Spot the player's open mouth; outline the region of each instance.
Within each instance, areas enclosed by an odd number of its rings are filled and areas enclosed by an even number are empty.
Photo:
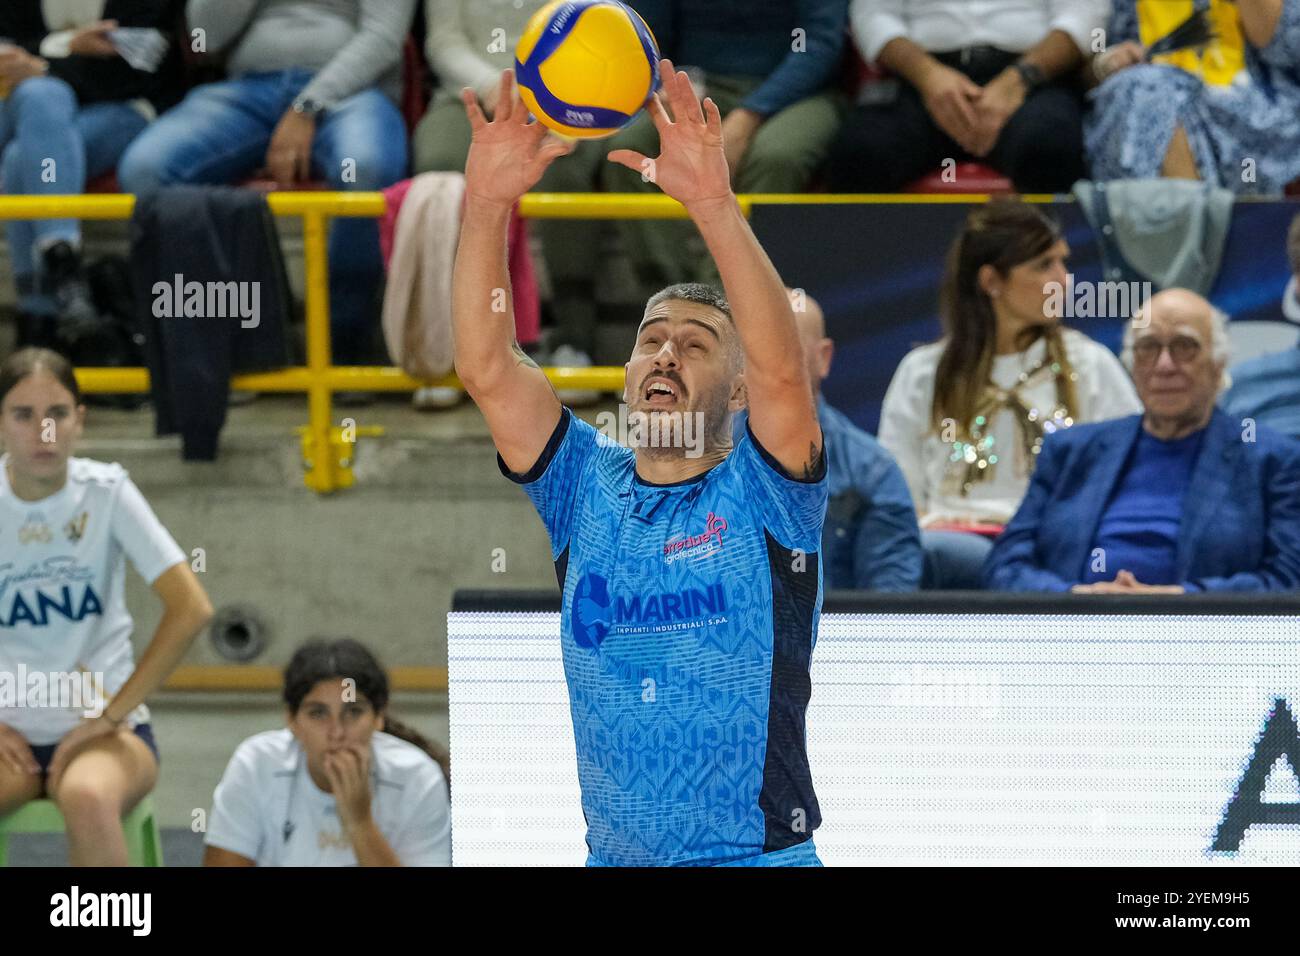
[[[651,405],[670,405],[675,403],[678,397],[678,387],[664,378],[656,378],[649,381],[645,387],[644,396],[645,401]]]

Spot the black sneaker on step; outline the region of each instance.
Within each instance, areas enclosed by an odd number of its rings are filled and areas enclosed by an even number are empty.
[[[53,296],[58,307],[58,324],[60,335],[67,340],[73,341],[95,332],[104,324],[94,304],[85,274],[80,254],[69,242],[60,240],[47,247],[42,256],[41,286],[44,292]]]

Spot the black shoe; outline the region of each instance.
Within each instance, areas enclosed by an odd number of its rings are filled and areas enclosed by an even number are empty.
[[[58,307],[58,326],[61,337],[72,342],[95,333],[104,324],[94,304],[82,264],[80,253],[67,241],[59,241],[46,248],[42,257],[41,285],[44,292],[53,296]]]

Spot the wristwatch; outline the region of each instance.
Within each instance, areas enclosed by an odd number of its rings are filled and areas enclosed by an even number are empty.
[[[1015,70],[1019,73],[1026,88],[1026,92],[1032,92],[1041,86],[1046,82],[1046,77],[1041,67],[1024,61],[1019,61],[1014,64]]]
[[[311,118],[317,117],[325,108],[324,104],[316,100],[309,97],[299,97],[293,102],[292,107],[295,112],[301,115]]]

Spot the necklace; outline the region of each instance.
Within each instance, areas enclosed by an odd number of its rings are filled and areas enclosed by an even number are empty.
[[[1031,368],[1020,372],[1015,385],[1007,390],[989,382],[984,391],[966,435],[960,435],[952,442],[945,482],[949,490],[965,497],[976,484],[993,479],[1000,457],[993,432],[993,423],[1004,408],[1013,411],[1028,468],[1031,473],[1046,435],[1075,424],[1074,419],[1063,399],[1064,381],[1077,382],[1077,373],[1072,370],[1067,373],[1062,362],[1049,347],[1049,354]],[[1056,382],[1055,398],[1051,408],[1041,409],[1023,396],[1022,390],[1050,374]]]

